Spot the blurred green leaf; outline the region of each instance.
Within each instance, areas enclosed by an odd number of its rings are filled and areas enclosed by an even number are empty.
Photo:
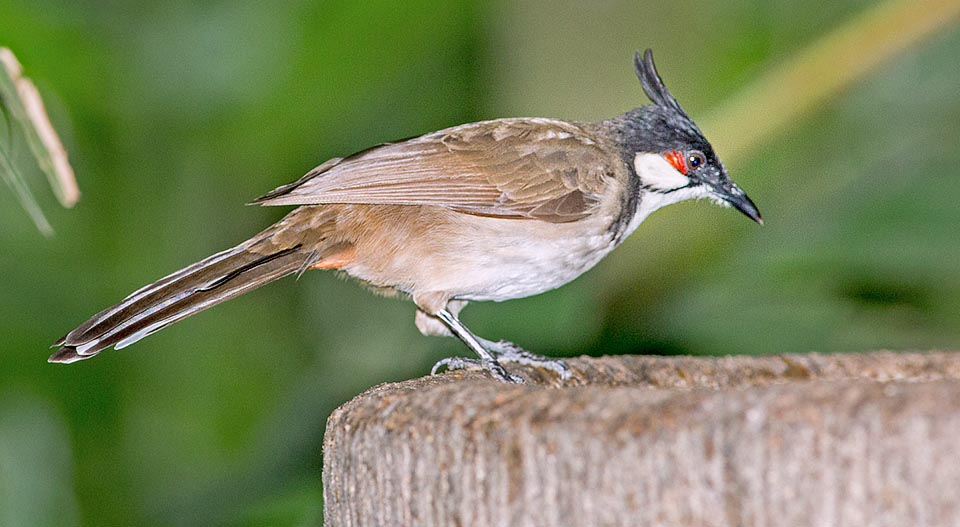
[[[0,396],[0,525],[19,526],[54,527],[80,525],[76,500],[73,494],[73,463],[69,433],[65,421],[51,406],[49,402],[21,391],[17,394],[6,389]]]

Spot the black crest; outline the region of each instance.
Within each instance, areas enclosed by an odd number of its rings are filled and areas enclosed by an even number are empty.
[[[634,59],[634,64],[636,73],[648,98],[656,105],[667,109],[671,109],[689,119],[686,113],[665,86],[655,67],[652,50],[648,48],[641,57],[640,51],[635,52]]]

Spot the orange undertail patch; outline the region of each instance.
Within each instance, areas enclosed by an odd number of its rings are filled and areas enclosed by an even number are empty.
[[[328,270],[331,269],[341,269],[354,261],[356,257],[356,246],[350,245],[322,259],[310,267],[310,269]]]

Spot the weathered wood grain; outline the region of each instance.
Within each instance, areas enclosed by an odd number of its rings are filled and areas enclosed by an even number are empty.
[[[342,406],[329,418],[324,449],[325,522],[329,526],[752,526],[935,526],[960,524],[960,353],[881,353],[710,358],[621,356],[570,360],[576,375],[563,386],[548,372],[519,368],[530,382],[522,386],[501,385],[479,372],[456,372],[375,387]]]

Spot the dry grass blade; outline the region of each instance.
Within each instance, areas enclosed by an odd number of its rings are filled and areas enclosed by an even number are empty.
[[[78,201],[80,194],[72,168],[68,161],[66,152],[48,117],[40,95],[33,83],[22,75],[22,67],[12,52],[6,48],[0,48],[0,107],[9,119],[20,125],[34,158],[46,176],[57,198],[64,207],[71,207]],[[15,166],[12,149],[0,144],[0,176],[12,188],[22,205],[43,233],[49,235],[52,230],[20,171]],[[14,132],[10,126],[9,138],[12,143]]]
[[[0,177],[12,190],[21,204],[33,221],[40,232],[46,236],[51,236],[54,232],[52,227],[44,215],[39,205],[26,183],[25,179],[16,169],[8,155],[6,150],[0,147]]]

